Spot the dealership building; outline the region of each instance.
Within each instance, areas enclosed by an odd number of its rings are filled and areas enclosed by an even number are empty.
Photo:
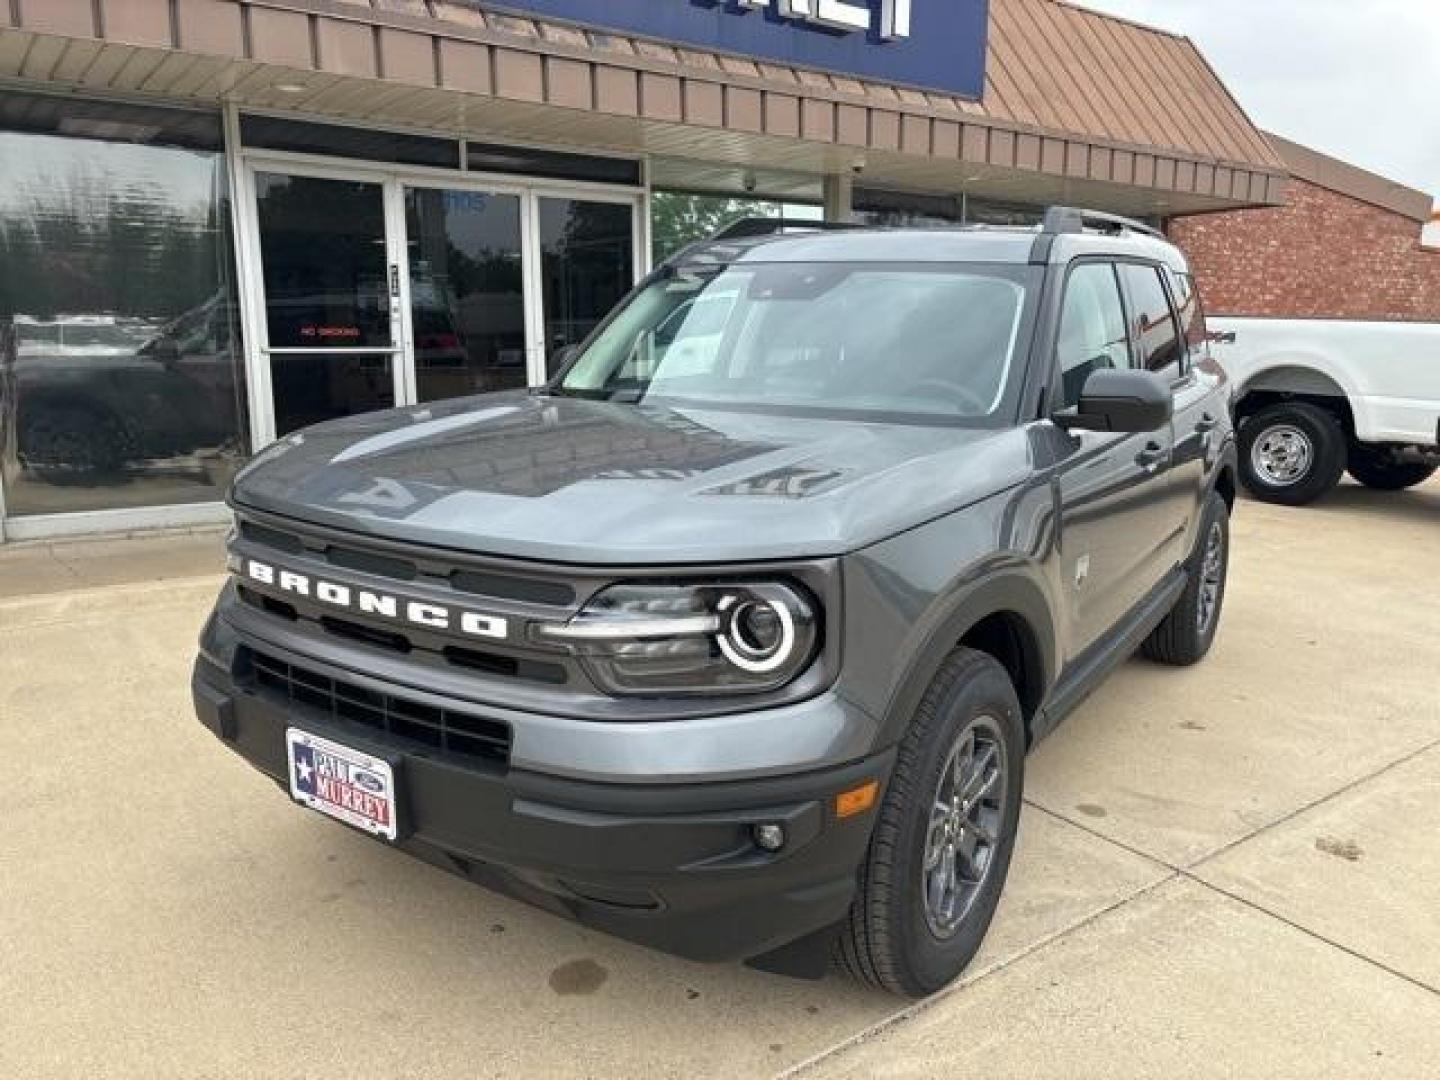
[[[1032,223],[1046,204],[1072,203],[1151,219],[1281,204],[1289,171],[1189,40],[1051,0],[237,0],[0,0],[0,540],[222,520],[224,484],[246,457],[295,428],[343,414],[544,382],[560,349],[581,339],[661,253],[729,211],[882,223]]]

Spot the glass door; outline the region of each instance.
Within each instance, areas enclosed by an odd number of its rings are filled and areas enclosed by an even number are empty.
[[[409,349],[413,362],[413,382],[409,383],[414,401],[427,402],[458,396],[525,387],[530,381],[527,365],[527,323],[522,194],[475,190],[405,186],[403,191],[408,281]]]
[[[332,418],[388,407],[397,402],[401,331],[398,285],[387,243],[385,184],[379,181],[256,170],[253,179],[263,310],[262,350],[266,358],[273,413],[273,435],[282,436],[298,428]]]
[[[559,351],[582,340],[633,286],[642,248],[638,194],[580,192],[520,181],[433,178],[366,167],[343,167],[260,158],[246,164],[250,272],[247,304],[257,447],[309,424],[361,412],[541,384],[555,372]]]
[[[567,346],[580,343],[635,283],[637,262],[636,207],[635,200],[603,201],[588,197],[540,196],[536,199],[543,310],[542,333],[544,356],[543,379],[555,375],[559,353]]]

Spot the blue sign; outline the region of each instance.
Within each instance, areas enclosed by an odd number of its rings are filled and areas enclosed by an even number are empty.
[[[989,0],[495,0],[485,6],[759,59],[976,99],[983,93]]]

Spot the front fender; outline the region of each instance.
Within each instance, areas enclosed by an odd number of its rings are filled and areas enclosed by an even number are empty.
[[[1007,612],[1025,626],[1031,661],[1025,680],[1033,707],[1055,680],[1060,650],[1050,576],[1054,538],[1054,495],[1043,483],[1004,493],[847,557],[845,561],[846,641],[844,691],[880,720],[878,749],[900,740],[919,701],[943,661],[969,631],[988,616]]]

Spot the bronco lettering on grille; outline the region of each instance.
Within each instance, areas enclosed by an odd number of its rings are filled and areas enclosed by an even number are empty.
[[[456,609],[443,605],[350,586],[282,569],[255,559],[244,559],[244,576],[253,582],[339,608],[406,622],[427,629],[458,632],[465,635],[502,640],[508,636],[508,620],[503,617]]]

